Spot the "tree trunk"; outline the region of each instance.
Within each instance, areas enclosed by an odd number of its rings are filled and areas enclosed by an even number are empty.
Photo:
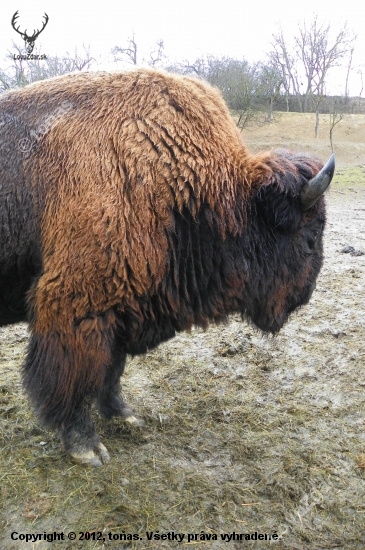
[[[297,93],[297,97],[299,109],[299,112],[303,113],[303,106],[301,97],[300,93]]]
[[[319,132],[319,111],[317,106],[316,112],[316,116],[315,133],[315,137],[318,138]]]
[[[287,93],[286,98],[286,112],[289,112],[290,108],[289,110],[289,96]]]
[[[273,96],[270,97],[269,108],[267,119],[267,121],[270,122],[272,121],[273,105],[274,100]]]
[[[333,130],[334,126],[331,125],[330,128],[330,140],[332,154],[334,152],[333,143]]]
[[[353,55],[354,48],[352,48],[350,52],[349,62],[348,64],[346,77],[345,92],[345,102],[347,105],[349,98],[349,89],[348,84],[349,80],[349,76],[351,68]]]

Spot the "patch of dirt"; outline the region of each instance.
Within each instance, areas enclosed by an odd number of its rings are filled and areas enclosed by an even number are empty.
[[[355,252],[365,252],[365,166],[339,170],[328,196],[328,221],[325,238],[325,263],[310,304],[295,314],[276,338],[266,337],[236,317],[227,325],[182,334],[147,355],[128,361],[123,388],[126,398],[147,424],[144,428],[127,426],[117,420],[107,423],[95,418],[100,437],[111,453],[111,463],[98,470],[72,464],[62,450],[57,436],[38,425],[20,385],[20,368],[26,350],[27,326],[17,325],[0,329],[0,504],[0,549],[11,550],[61,548],[116,548],[155,549],[193,546],[166,540],[148,541],[145,532],[218,534],[218,541],[193,541],[195,549],[243,548],[245,542],[222,542],[220,533],[278,533],[277,547],[290,550],[314,549],[363,550],[365,537],[365,256]],[[27,543],[9,538],[13,531],[20,533],[87,532],[100,531],[106,541],[47,542]],[[138,533],[143,541],[117,542],[107,540],[109,534]],[[270,544],[253,540],[245,544],[256,550]]]

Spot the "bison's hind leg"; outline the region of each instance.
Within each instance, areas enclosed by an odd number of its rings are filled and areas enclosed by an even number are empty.
[[[121,387],[120,380],[125,368],[126,358],[126,354],[115,349],[113,355],[114,358],[112,363],[108,368],[105,373],[104,381],[102,387],[97,396],[97,401],[100,414],[104,419],[110,419],[113,417],[118,417],[129,423],[142,426],[143,422],[135,416],[133,409],[125,402],[123,400],[121,396]]]

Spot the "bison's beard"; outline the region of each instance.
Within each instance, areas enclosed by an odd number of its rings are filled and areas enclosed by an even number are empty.
[[[288,296],[284,305],[280,309],[267,303],[265,305],[257,303],[257,307],[252,310],[247,309],[243,312],[242,316],[245,321],[253,325],[266,333],[277,334],[287,321],[292,312],[307,304],[309,301],[316,286],[315,282],[306,286],[300,295]]]

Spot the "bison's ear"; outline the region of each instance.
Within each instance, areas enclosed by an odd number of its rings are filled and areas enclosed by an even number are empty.
[[[325,191],[329,185],[333,177],[335,168],[335,156],[333,153],[330,158],[326,164],[317,175],[306,183],[303,187],[300,195],[302,207],[304,211],[308,209],[314,205],[320,197]]]

